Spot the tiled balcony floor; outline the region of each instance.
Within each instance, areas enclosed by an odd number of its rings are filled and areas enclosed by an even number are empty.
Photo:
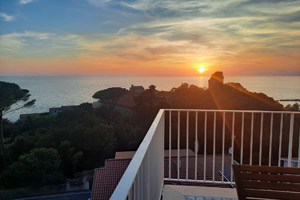
[[[236,190],[235,188],[228,188],[212,187],[194,186],[172,185],[164,185],[163,194],[163,200],[236,200],[238,199],[237,195]]]

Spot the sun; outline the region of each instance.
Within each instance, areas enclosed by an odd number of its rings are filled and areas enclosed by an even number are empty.
[[[206,70],[206,67],[202,64],[198,66],[198,70],[201,74],[202,73]]]

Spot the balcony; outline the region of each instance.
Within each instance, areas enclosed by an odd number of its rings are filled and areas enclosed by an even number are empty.
[[[142,199],[164,199],[203,199],[207,198],[224,199],[237,199],[232,168],[233,163],[253,165],[300,167],[300,112],[232,110],[209,110],[165,109],[160,110],[117,186],[110,199],[115,200],[127,199],[131,200]]]

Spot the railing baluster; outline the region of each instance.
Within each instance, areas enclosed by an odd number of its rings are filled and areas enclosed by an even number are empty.
[[[215,150],[216,146],[216,112],[214,112],[214,119],[213,134],[213,167],[212,171],[213,171],[212,177],[213,179],[213,183],[215,180],[215,154],[216,148]]]
[[[137,180],[135,177],[134,181],[133,185],[134,183],[134,191],[133,189],[134,194],[133,197],[134,195],[134,200],[137,200],[137,181],[135,180]]]
[[[171,179],[171,112],[173,111],[169,111],[169,179]]]
[[[298,138],[299,136],[298,149],[298,168],[300,168],[300,126],[299,128],[299,133]]]
[[[272,145],[273,131],[273,113],[271,113],[270,128],[270,135],[269,150],[269,166],[271,166],[272,154]]]
[[[244,137],[244,112],[242,112],[242,119],[241,134],[241,147],[240,158],[240,162],[242,166],[243,163],[243,151]]]
[[[294,115],[292,112],[290,119],[290,124],[289,139],[289,144],[288,159],[288,167],[291,167],[292,154],[293,138],[293,131],[294,119]]]
[[[146,192],[147,190],[147,199],[149,200],[151,199],[150,186],[149,182],[151,175],[151,171],[150,173],[151,169],[151,162],[149,152],[146,154],[147,164],[148,164],[147,167],[147,179],[148,181],[147,188]]]
[[[231,154],[231,167],[232,165],[234,160],[234,136],[235,138],[234,134],[235,120],[235,112],[233,112],[232,115],[232,137],[231,146],[232,150]],[[231,182],[233,182],[233,173],[232,166],[231,168]]]
[[[178,111],[178,141],[177,148],[178,146],[177,157],[177,178],[179,181],[180,175],[180,111]]]
[[[188,152],[189,148],[189,113],[187,110],[186,125],[186,180],[188,180],[188,174],[189,158]]]
[[[195,112],[195,180],[197,180],[197,166],[198,158],[197,160],[198,156],[198,112]]]
[[[203,168],[205,169],[203,169],[204,173],[203,175],[204,177],[204,183],[206,180],[206,151],[207,145],[206,147],[207,143],[207,113],[205,110],[205,114],[204,127],[204,164]]]
[[[232,113],[231,150],[231,164],[235,163],[234,156],[235,144],[235,123],[236,113],[241,113],[241,127],[237,128],[241,130],[241,142],[239,160],[240,158],[240,164],[244,164],[243,160],[246,155],[244,152],[247,146],[244,140],[246,135],[249,131],[247,124],[247,113],[251,114],[250,147],[250,157],[249,164],[257,163],[254,154],[254,148],[258,142],[254,137],[256,132],[254,125],[255,121],[255,115],[260,116],[260,125],[259,140],[259,161],[259,165],[267,164],[271,167],[274,163],[271,155],[275,156],[273,143],[275,135],[274,123],[277,123],[277,116],[281,115],[280,121],[279,140],[278,167],[281,165],[281,161],[283,129],[289,130],[288,146],[288,166],[291,167],[293,163],[293,155],[297,146],[293,136],[298,137],[298,159],[298,163],[297,167],[300,168],[300,128],[298,136],[293,133],[298,131],[298,119],[296,118],[298,113],[285,111],[247,111],[209,110],[167,109],[161,110],[153,123],[135,155],[129,165],[111,197],[112,200],[126,199],[130,200],[151,199],[156,199],[160,198],[163,180],[176,180],[190,182],[206,182],[213,183],[234,184],[233,177],[233,172],[231,168],[231,176],[229,182],[224,181],[226,178],[224,174],[227,161],[225,153],[227,144],[226,141],[226,116],[227,112]],[[198,180],[198,155],[199,151],[198,128],[199,112],[204,112],[204,150],[202,159],[204,164],[203,167],[203,180]],[[190,134],[195,134],[195,169],[194,180],[189,178],[190,173],[189,168],[190,165],[189,160],[193,161],[193,156],[189,155],[189,130],[190,132],[189,124],[194,122],[190,120],[191,111],[193,119],[195,114],[195,132]],[[172,111],[175,118],[174,113],[178,112],[177,129],[177,178],[172,176],[172,129],[172,125],[177,125],[172,123]],[[180,150],[181,144],[181,116],[182,111],[186,117],[186,155],[182,157],[181,152],[184,153],[184,147]],[[266,146],[263,139],[267,136],[263,129],[269,126],[264,123],[269,123],[269,113],[270,115],[269,146],[268,157],[264,157]],[[169,147],[165,146],[164,137],[168,136],[168,132],[164,132],[166,124],[167,117],[169,117]],[[182,170],[182,159],[186,160],[185,166],[186,170],[185,177],[180,175],[180,170]],[[169,154],[165,156],[169,158],[165,167],[164,164],[164,149],[169,149]],[[164,178],[164,166],[169,173]],[[208,137],[207,128],[210,128],[212,135]],[[222,134],[222,146],[216,146],[220,144],[220,134]],[[207,159],[207,152],[211,153],[211,148],[214,149]],[[209,150],[207,150],[207,145],[213,143]],[[209,167],[212,163],[212,167],[207,169],[206,163],[208,162]],[[173,146],[176,153],[176,145],[174,142]],[[219,172],[221,172],[221,180],[219,180]],[[211,113],[209,119],[206,113]],[[216,154],[222,151],[222,155]],[[289,119],[289,129],[288,128],[288,123],[287,119]],[[221,125],[221,116],[223,120]],[[183,135],[183,141],[185,136]]]
[[[130,192],[129,190],[128,200],[133,200],[133,195],[132,194],[133,190],[131,186]]]
[[[250,144],[250,158],[249,165],[252,165],[252,160],[253,154],[252,156],[253,152],[253,135],[254,121],[254,113],[252,113],[251,116],[251,129]]]
[[[264,113],[261,113],[261,117],[260,132],[260,142],[259,157],[259,166],[261,166],[262,156],[262,145],[263,131],[263,127]]]
[[[144,180],[145,173],[145,169],[144,165],[145,167],[145,162],[143,162],[141,166],[141,199],[145,199],[144,194],[144,185],[145,187]]]
[[[141,176],[140,172],[141,174],[140,168],[138,172],[137,178],[138,186],[137,184],[138,188],[138,199],[141,199]]]
[[[144,185],[145,187],[144,181],[145,183],[144,179],[145,175],[145,166],[144,168],[145,162],[143,162],[142,168],[142,172],[141,175],[142,173],[141,180],[142,185],[141,198],[144,199],[145,199],[144,195],[145,197],[145,190]]]
[[[223,124],[222,139],[222,184],[224,181],[224,164],[225,148],[225,112],[223,112]]]
[[[280,129],[279,143],[279,147],[278,160],[278,165],[280,168],[281,164],[281,158],[282,144],[282,138],[283,124],[283,113],[281,113]]]

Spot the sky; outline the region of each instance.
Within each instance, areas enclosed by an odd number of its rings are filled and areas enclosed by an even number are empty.
[[[201,65],[205,65],[205,70],[202,75],[209,75],[216,71],[222,71],[227,75],[300,75],[300,0],[0,0],[0,75],[58,75],[117,76],[197,76],[201,73],[196,69]]]

